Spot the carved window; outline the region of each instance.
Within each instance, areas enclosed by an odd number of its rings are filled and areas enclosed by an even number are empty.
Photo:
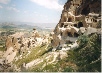
[[[97,20],[94,21],[97,22]]]
[[[90,20],[93,21],[93,19]]]
[[[60,34],[62,37],[62,32]]]
[[[63,27],[64,23],[63,24],[62,22],[60,27]]]
[[[53,43],[53,40],[51,40],[51,43]]]
[[[64,25],[64,29],[65,28],[69,25]]]
[[[74,24],[74,27],[77,27],[77,24]]]
[[[78,28],[83,27],[83,23],[81,22],[78,23]]]
[[[71,32],[67,32],[67,34],[69,37],[73,37],[72,36]]]
[[[72,22],[72,18],[70,16],[68,19],[68,22]]]

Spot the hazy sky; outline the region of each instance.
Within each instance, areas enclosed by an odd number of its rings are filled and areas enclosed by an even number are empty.
[[[4,21],[9,22],[7,21],[12,22],[26,22],[41,23],[58,23],[59,20],[62,12],[63,6],[67,0],[0,0],[0,23],[1,21],[6,22]]]

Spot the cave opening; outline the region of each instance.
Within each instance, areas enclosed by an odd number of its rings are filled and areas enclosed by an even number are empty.
[[[51,40],[51,43],[53,43],[53,40]]]
[[[64,29],[65,28],[69,25],[64,25]]]
[[[62,22],[60,27],[63,27],[64,23],[63,24]]]
[[[71,32],[67,32],[67,34],[69,37],[73,37],[72,36]]]
[[[74,32],[74,37],[78,37],[80,35],[78,33]]]
[[[80,13],[83,15],[88,15],[90,13],[90,9],[88,5],[87,7],[83,8],[82,12]]]
[[[62,32],[60,34],[62,37]]]
[[[70,16],[68,19],[68,22],[72,22],[72,18]]]
[[[94,20],[94,22],[97,22],[97,20]]]
[[[81,22],[78,23],[78,28],[83,27],[83,23]]]
[[[77,27],[77,24],[74,24],[74,27]]]
[[[93,19],[90,20],[93,21]]]

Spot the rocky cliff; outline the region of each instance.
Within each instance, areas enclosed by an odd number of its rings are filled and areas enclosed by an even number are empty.
[[[56,48],[66,43],[75,42],[73,41],[77,40],[78,36],[83,35],[83,34],[88,35],[93,33],[97,33],[100,34],[101,20],[101,0],[69,0],[65,3],[64,8],[62,12],[61,17],[58,24],[56,26],[54,30],[53,37],[52,41],[51,41],[53,48]]]

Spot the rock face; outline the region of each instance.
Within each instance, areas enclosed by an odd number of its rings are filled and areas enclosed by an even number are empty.
[[[15,49],[19,49],[20,47],[19,42],[18,44],[18,39],[14,37],[9,36],[6,41],[6,45],[5,43],[6,49],[7,49],[11,47],[13,47]]]
[[[3,59],[4,57],[4,63],[6,64],[11,63],[16,55],[17,51],[20,49],[20,45],[18,39],[14,37],[8,36],[8,38],[7,38],[5,43],[6,49],[7,49],[2,57]]]
[[[79,35],[83,34],[88,35],[92,33],[96,33],[100,34],[99,32],[101,25],[100,27],[101,22],[100,24],[101,18],[101,0],[69,0],[65,3],[64,8],[62,12],[61,17],[58,24],[56,26],[54,30],[53,39],[51,41],[53,48],[57,48],[60,45],[70,42],[70,41],[73,42],[77,39]]]

